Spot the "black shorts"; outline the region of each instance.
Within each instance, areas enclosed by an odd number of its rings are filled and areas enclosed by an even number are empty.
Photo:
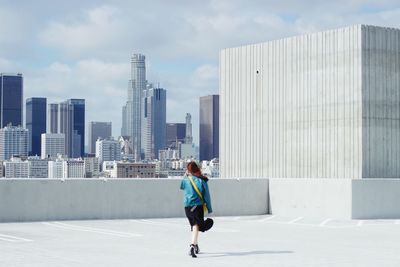
[[[205,221],[204,218],[204,212],[203,207],[204,206],[200,205],[199,206],[185,207],[185,212],[186,216],[188,219],[191,226],[191,230],[193,230],[193,225],[198,225],[201,232],[204,232],[210,229],[213,225],[213,220],[209,218]]]

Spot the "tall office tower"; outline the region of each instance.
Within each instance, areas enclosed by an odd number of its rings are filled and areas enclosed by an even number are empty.
[[[29,132],[29,155],[39,155],[40,157],[41,151],[41,134],[46,133],[46,113],[47,99],[45,98],[33,97],[35,98],[30,98],[26,100],[26,127]]]
[[[122,108],[122,123],[121,132],[121,136],[128,136],[127,127],[127,107],[125,104]]]
[[[145,157],[146,160],[150,160],[158,158],[158,154],[159,150],[164,149],[166,144],[166,90],[161,88],[149,88],[144,92],[143,105],[144,109],[143,116],[142,132],[143,140],[143,145]]]
[[[200,143],[200,160],[209,160],[219,157],[219,95],[208,95],[200,98]]]
[[[135,156],[135,160],[137,161],[141,160],[142,145],[141,144],[142,112],[142,99],[143,93],[146,88],[146,75],[145,60],[145,56],[141,54],[134,54],[131,60],[131,79],[128,86],[128,97],[125,110],[123,117],[126,119],[123,123],[123,128],[126,127],[126,131],[127,135],[131,137],[131,139]]]
[[[185,143],[188,144],[192,144],[193,140],[192,134],[192,130],[191,115],[192,114],[188,113],[186,115],[186,130]]]
[[[59,104],[53,103],[49,104],[48,103],[48,107],[47,126],[47,133],[58,133],[58,129],[59,121],[58,123],[59,113]]]
[[[52,133],[60,133],[65,134],[65,152],[68,157],[76,158],[84,156],[84,152],[85,120],[85,99],[70,99],[65,101],[58,104],[50,104],[49,107],[48,130]]]
[[[28,130],[24,128],[15,126],[6,126],[0,130],[0,160],[7,160],[14,156],[20,156],[24,157],[28,156]]]
[[[96,143],[97,139],[107,139],[111,138],[112,132],[112,123],[110,122],[90,122],[88,132],[89,152],[93,154],[96,153]]]
[[[65,134],[60,134],[49,133],[45,134],[41,134],[41,158],[44,159],[49,157],[51,158],[55,158],[59,155],[64,156],[66,155],[65,150]]]
[[[22,126],[23,116],[23,111],[22,113],[23,105],[23,78],[22,74],[8,74],[0,73],[0,129],[10,124],[14,126]]]
[[[400,95],[399,85],[400,77],[400,47],[399,43],[400,29],[378,27],[365,25],[357,25],[236,48],[223,49],[220,53],[221,146],[220,157],[221,177],[326,178],[379,178],[400,177],[399,161],[400,157],[400,107],[399,103]]]
[[[175,149],[178,147],[177,142],[180,143],[178,142],[184,143],[186,135],[186,124],[184,123],[167,123],[166,126],[166,147],[175,148]]]
[[[104,161],[112,161],[117,160],[115,161],[121,160],[121,148],[120,144],[118,140],[111,139],[107,139],[101,140],[103,139],[98,139],[96,142],[96,157],[99,158],[99,162],[100,166]]]
[[[72,134],[73,138],[72,149],[72,158],[84,157],[85,153],[85,99],[70,99],[66,101],[73,106],[73,130]]]

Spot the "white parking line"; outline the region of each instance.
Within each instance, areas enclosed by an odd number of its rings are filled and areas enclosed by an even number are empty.
[[[70,224],[63,223],[59,222],[43,222],[43,224],[54,227],[69,230],[88,232],[89,232],[108,235],[120,237],[138,237],[142,236],[141,234],[137,234],[133,233],[116,231],[106,229],[90,227],[85,226],[81,226]]]
[[[288,222],[286,223],[291,224],[292,224],[303,219],[303,217],[299,217],[295,219]]]
[[[258,220],[258,222],[263,222],[273,219],[275,216],[276,218],[276,215],[273,215],[269,216],[265,218]]]
[[[15,242],[32,242],[33,240],[20,237],[8,235],[6,234],[0,234],[0,239],[4,241]]]
[[[318,225],[322,227],[324,226],[330,221],[333,219],[329,218],[327,219],[326,219],[322,222]]]

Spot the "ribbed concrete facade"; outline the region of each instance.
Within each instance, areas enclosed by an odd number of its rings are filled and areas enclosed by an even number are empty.
[[[400,177],[399,161],[400,157],[400,108],[400,30],[394,29],[358,25],[349,27],[246,46],[221,50],[220,57],[220,154],[221,177],[287,177],[300,178],[304,177],[335,178]]]

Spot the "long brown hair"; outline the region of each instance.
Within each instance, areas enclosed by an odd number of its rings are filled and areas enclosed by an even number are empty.
[[[197,164],[193,161],[192,161],[187,164],[187,168],[188,172],[195,176],[196,176],[202,179],[207,182],[208,180],[208,178],[202,174],[200,169]]]

